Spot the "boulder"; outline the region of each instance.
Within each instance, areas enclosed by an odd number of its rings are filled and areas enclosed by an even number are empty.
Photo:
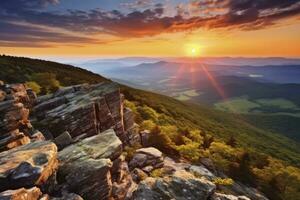
[[[152,167],[151,170],[147,170],[145,171],[150,172],[154,169],[161,168],[163,165],[163,159],[162,154],[158,149],[151,147],[147,148],[144,148],[136,150],[136,152],[133,156],[133,157],[129,163],[129,165],[130,169],[139,168],[143,169],[143,168],[147,167],[146,169],[150,169],[146,166],[150,166]]]
[[[31,135],[30,139],[31,137],[31,141],[45,141],[46,140],[44,134],[39,131],[36,131],[32,134],[34,135]]]
[[[229,195],[218,193],[214,193],[211,198],[211,200],[252,200],[248,198],[249,197],[243,196],[239,196]]]
[[[76,193],[88,200],[100,199],[101,200],[107,199],[111,196],[112,185],[111,170],[113,165],[112,161],[118,158],[122,152],[122,143],[116,135],[114,131],[111,129],[94,136],[86,138],[79,142],[71,145],[59,152],[60,167],[58,172],[59,180],[63,180],[62,183],[64,183],[68,191]]]
[[[35,142],[25,145],[0,153],[0,192],[9,189],[16,189],[21,187],[25,187],[40,186],[47,184],[48,178],[54,174],[58,166],[57,153],[57,148],[55,144],[47,141],[41,142]]]
[[[82,200],[84,199],[80,196],[76,194],[72,193],[68,193],[64,192],[61,196],[57,197],[52,197],[47,194],[43,195],[39,200]]]
[[[149,145],[150,130],[144,130],[139,133],[140,134],[141,144],[143,147],[148,147]]]
[[[132,199],[137,200],[155,200],[160,199],[169,200],[173,199],[178,200],[182,200],[186,199],[191,200],[197,200],[201,199],[205,200],[209,198],[213,194],[216,187],[213,183],[202,178],[195,178],[192,174],[182,171],[183,172],[178,172],[173,175],[162,178],[150,178],[150,177],[143,181],[139,184],[137,190],[133,194]]]
[[[30,143],[30,141],[31,141],[29,137],[24,135],[24,133],[20,132],[17,130],[13,132],[12,132],[6,137],[4,139],[0,140],[0,151],[11,149],[16,147]]]
[[[129,171],[128,165],[126,161],[125,162],[125,158],[122,154],[118,159],[114,160],[112,170],[111,168],[112,182],[113,182],[112,187],[112,195],[111,195],[114,200],[121,200],[125,199],[129,189],[132,187],[133,183],[131,175]]]
[[[64,148],[73,143],[74,143],[74,141],[70,134],[66,131],[64,132],[60,135],[54,139],[54,142],[57,146],[59,150],[63,149]]]
[[[216,176],[203,166],[200,166],[192,165],[189,167],[189,171],[196,175],[197,176],[202,176],[212,181],[212,180],[216,178]]]
[[[165,171],[169,171],[174,173],[175,171],[184,170],[188,170],[191,166],[191,164],[183,162],[176,162],[172,159],[169,157],[165,157],[164,160],[164,167]]]
[[[35,187],[28,189],[22,188],[14,190],[8,190],[1,193],[0,194],[0,200],[38,200],[39,198],[42,194],[39,188]]]

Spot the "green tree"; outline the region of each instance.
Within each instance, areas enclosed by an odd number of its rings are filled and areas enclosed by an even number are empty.
[[[200,158],[201,156],[202,158],[202,153],[200,149],[199,148],[200,143],[190,141],[186,144],[182,145],[176,147],[176,149],[182,157],[183,157],[193,162],[197,162]]]
[[[43,94],[52,93],[59,89],[60,85],[59,81],[56,79],[56,75],[52,73],[49,73],[45,72],[47,73],[35,73],[31,76],[31,80],[37,83],[41,86],[41,93]]]

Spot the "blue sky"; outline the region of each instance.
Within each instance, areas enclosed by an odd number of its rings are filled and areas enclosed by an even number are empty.
[[[77,47],[92,45],[100,46],[134,40],[137,47],[138,40],[144,39],[151,43],[160,41],[164,42],[168,40],[179,41],[185,40],[190,36],[194,38],[207,35],[207,41],[211,40],[211,33],[221,32],[220,39],[224,32],[232,34],[243,33],[244,37],[248,37],[246,33],[257,31],[252,37],[259,38],[263,32],[263,37],[267,39],[271,36],[285,39],[293,37],[293,45],[298,43],[294,30],[299,30],[299,26],[293,26],[285,31],[284,27],[300,23],[300,0],[165,0],[161,1],[155,0],[0,0],[0,7],[0,49],[8,48],[11,52],[13,48],[53,48],[66,45]],[[275,32],[269,29],[277,27],[282,28]],[[211,45],[215,45],[219,38],[215,41],[211,41]],[[270,30],[268,34],[263,30]],[[299,49],[293,49],[294,53]]]

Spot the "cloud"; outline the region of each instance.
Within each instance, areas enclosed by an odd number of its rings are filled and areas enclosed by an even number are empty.
[[[134,0],[120,5],[127,9],[110,10],[106,10],[99,8],[88,10],[69,10],[57,12],[51,11],[46,8],[50,5],[55,6],[61,2],[57,0],[1,0],[0,5],[1,30],[0,37],[0,42],[8,44],[17,41],[22,45],[31,42],[37,46],[44,42],[53,43],[91,43],[100,42],[96,35],[105,34],[120,38],[133,38],[157,35],[162,33],[171,32],[188,31],[203,28],[214,29],[218,28],[247,30],[262,29],[277,24],[280,20],[291,17],[299,16],[300,10],[300,0],[195,0],[188,3],[172,4],[176,14],[169,14],[169,7],[164,4],[155,4],[150,0]],[[21,22],[28,25],[17,25],[11,22]],[[60,29],[66,31],[57,32],[53,29]],[[49,29],[36,27],[37,24]],[[85,37],[78,35],[89,35]]]
[[[154,0],[135,0],[133,1],[129,1],[120,3],[121,8],[122,7],[125,7],[131,10],[135,10],[143,8],[146,8],[154,4],[153,1]]]

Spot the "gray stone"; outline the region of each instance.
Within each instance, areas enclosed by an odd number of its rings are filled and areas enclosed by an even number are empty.
[[[205,200],[213,194],[216,187],[213,183],[208,181],[205,179],[199,179],[195,177],[191,174],[186,172],[177,172],[176,174],[162,178],[148,178],[144,181],[139,184],[137,190],[133,194],[133,198],[131,199],[138,200],[145,200],[143,199],[152,200],[174,200],[197,200],[201,199]]]
[[[50,142],[34,142],[0,153],[0,191],[10,189],[14,189],[22,187],[42,186],[47,182],[48,178],[54,174],[58,166],[57,155],[57,148],[55,144]]]
[[[0,200],[38,200],[39,198],[42,194],[39,188],[35,187],[28,189],[22,188],[15,190],[8,190],[1,193],[0,194]]]
[[[60,167],[58,173],[60,179],[66,181],[65,185],[70,192],[77,193],[85,199],[90,200],[98,199],[102,200],[107,199],[110,197],[112,189],[112,184],[111,171],[113,167],[113,160],[117,159],[122,154],[122,144],[121,142],[112,129],[110,129],[102,133],[85,139],[77,143],[70,145],[59,152]],[[115,171],[119,171],[117,166],[122,166],[124,170],[124,167],[119,160],[119,165],[115,166]],[[123,180],[123,177],[119,177],[118,180]]]
[[[63,149],[64,148],[73,143],[74,143],[74,141],[70,134],[66,131],[64,132],[60,135],[54,139],[54,142],[57,146],[59,150]]]
[[[154,158],[158,158],[162,157],[162,152],[157,149],[153,147],[149,147],[147,148],[138,149],[136,152],[139,153],[146,154]]]
[[[203,176],[210,180],[212,180],[217,177],[207,169],[205,167],[201,166],[192,165],[189,167],[189,171],[193,173],[198,176]]]
[[[162,153],[158,150],[156,148],[150,147],[148,148],[144,148],[136,150],[136,152],[133,156],[133,157],[129,163],[130,170],[131,169],[138,168],[142,168],[141,169],[147,166],[152,166],[152,170],[154,169],[163,167],[163,160]],[[147,170],[148,173],[150,171],[148,170]],[[147,168],[149,169],[149,167]]]
[[[69,193],[63,192],[63,194],[61,196],[57,197],[52,197],[47,194],[43,195],[39,200],[83,200],[83,198],[82,197],[78,195],[73,193]]]
[[[248,198],[249,197],[243,196],[239,196],[229,195],[218,193],[216,193],[212,195],[211,200],[252,200]]]

